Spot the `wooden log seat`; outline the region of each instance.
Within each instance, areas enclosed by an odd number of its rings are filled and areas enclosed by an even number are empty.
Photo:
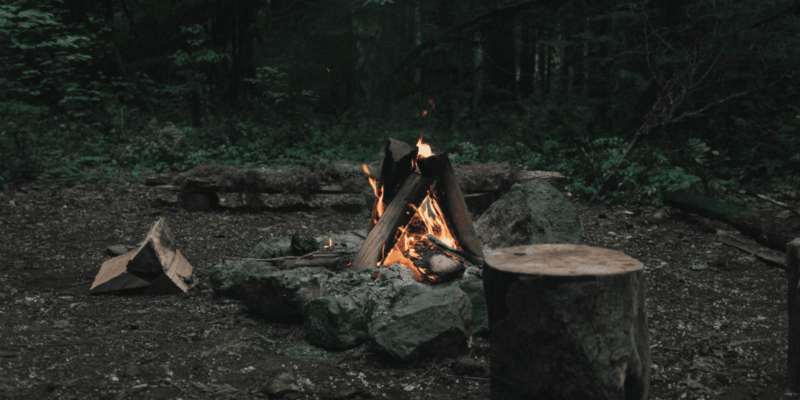
[[[546,244],[514,247],[495,250],[487,256],[483,276],[490,323],[491,385],[491,399],[611,399],[638,400],[648,398],[651,360],[644,294],[644,270],[640,262],[619,252],[581,245],[565,244]]]

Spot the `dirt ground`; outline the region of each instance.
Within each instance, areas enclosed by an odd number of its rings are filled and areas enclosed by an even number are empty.
[[[272,323],[253,316],[235,302],[215,297],[208,284],[206,270],[226,257],[242,257],[264,237],[297,233],[315,236],[366,227],[367,214],[345,204],[364,200],[345,196],[317,198],[313,208],[295,204],[299,199],[270,195],[267,206],[290,206],[258,212],[237,207],[238,195],[225,196],[225,208],[192,214],[176,207],[176,194],[121,181],[103,181],[84,184],[32,183],[0,190],[0,399],[121,399],[262,398],[265,384],[283,372],[292,373],[302,399],[489,399],[489,383],[487,375],[465,376],[457,359],[431,359],[400,365],[375,354],[365,347],[332,354],[309,346],[302,340],[302,326]],[[785,271],[716,241],[715,229],[734,230],[723,224],[668,209],[665,219],[657,219],[655,207],[635,204],[610,208],[575,200],[584,228],[584,244],[621,251],[645,263],[646,291],[653,361],[652,399],[780,399],[796,397],[786,391],[787,314]],[[136,245],[159,217],[165,217],[181,251],[194,267],[196,282],[188,294],[169,296],[88,296],[88,291],[110,244]],[[479,336],[463,349],[461,360],[467,357],[488,369],[489,343]]]

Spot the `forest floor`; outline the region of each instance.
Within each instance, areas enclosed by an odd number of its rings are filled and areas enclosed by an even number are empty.
[[[263,237],[299,234],[315,236],[367,227],[367,212],[347,212],[348,196],[317,198],[314,208],[290,205],[301,201],[290,196],[267,196],[267,206],[290,206],[255,212],[236,205],[238,196],[229,195],[225,207],[207,212],[189,213],[177,207],[175,194],[119,180],[76,184],[37,182],[0,190],[0,399],[116,399],[263,398],[264,384],[286,371],[303,391],[285,398],[318,399],[489,399],[489,376],[461,376],[452,359],[430,359],[400,365],[364,347],[337,353],[318,350],[303,341],[302,326],[273,323],[249,314],[236,302],[214,296],[208,284],[207,269],[227,257],[244,257]],[[640,260],[646,267],[646,292],[653,361],[652,399],[780,399],[796,397],[786,391],[787,329],[786,272],[715,240],[715,230],[735,230],[724,224],[669,209],[664,219],[655,218],[656,207],[639,204],[611,207],[573,200],[580,214],[584,232],[583,244],[617,250]],[[179,248],[193,266],[197,282],[187,294],[170,296],[88,296],[89,289],[110,244],[137,245],[160,216],[166,219]],[[464,349],[460,357],[469,357],[488,368],[489,347],[485,338],[477,337]]]

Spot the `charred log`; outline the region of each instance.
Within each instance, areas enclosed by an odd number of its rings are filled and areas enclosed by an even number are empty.
[[[394,198],[383,213],[375,226],[371,230],[361,248],[352,262],[350,269],[354,271],[358,271],[368,268],[377,266],[378,263],[394,245],[397,228],[405,226],[411,219],[410,205],[419,206],[427,195],[427,191],[433,180],[417,174],[411,174],[401,186],[399,190],[395,193]]]
[[[464,196],[457,183],[447,153],[437,154],[417,161],[421,173],[432,178],[436,181],[436,196],[448,225],[464,252],[468,254],[472,261],[479,265],[483,264],[484,255],[475,229],[468,215]]]

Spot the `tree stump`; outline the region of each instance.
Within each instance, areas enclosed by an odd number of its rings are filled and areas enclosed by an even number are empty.
[[[483,277],[489,315],[491,352],[491,399],[513,399],[647,399],[649,392],[651,360],[645,305],[643,268],[640,262],[616,251],[573,244],[545,244],[498,249],[487,256]]]
[[[788,303],[789,323],[788,346],[788,389],[793,392],[800,392],[800,299],[798,287],[800,283],[800,238],[796,238],[787,244],[786,263],[787,267],[788,289]]]

